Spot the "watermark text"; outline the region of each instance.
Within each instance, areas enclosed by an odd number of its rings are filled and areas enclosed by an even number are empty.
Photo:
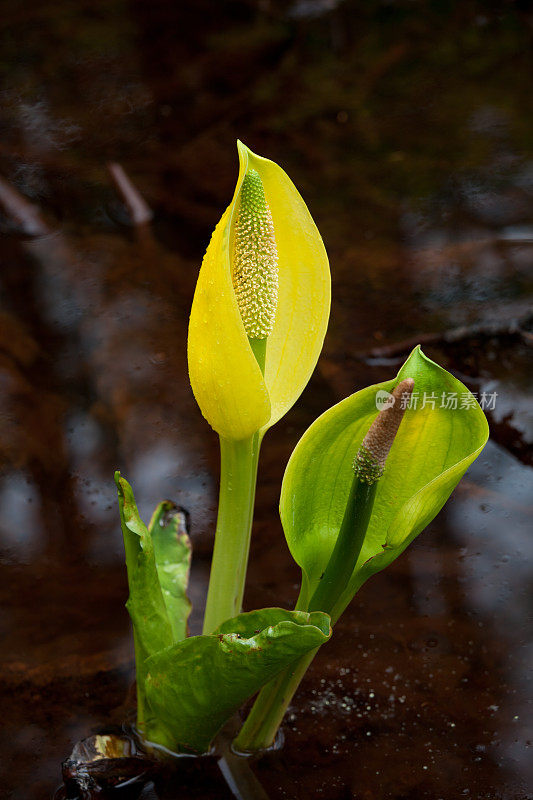
[[[474,408],[478,402],[482,410],[494,410],[496,406],[497,392],[428,392],[419,392],[415,391],[409,394],[404,392],[399,401],[401,409],[425,409],[423,408],[453,410]],[[392,394],[384,390],[379,390],[376,394],[376,406],[380,411],[391,406],[396,402]]]

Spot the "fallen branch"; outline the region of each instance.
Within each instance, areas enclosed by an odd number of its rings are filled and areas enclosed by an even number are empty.
[[[390,358],[403,357],[419,344],[425,345],[451,344],[475,336],[485,338],[507,335],[520,335],[524,342],[530,345],[533,341],[533,335],[526,328],[533,318],[530,312],[512,320],[504,320],[491,323],[486,323],[458,327],[444,332],[419,334],[389,345],[373,348],[366,353],[359,354],[358,358],[364,361],[376,358]]]
[[[44,220],[38,207],[34,205],[15,189],[4,179],[0,176],[0,204],[4,210],[6,216],[16,223],[19,228],[26,236],[35,237],[44,236],[50,234],[51,230]]]
[[[132,223],[136,226],[143,226],[149,223],[153,217],[153,213],[146,202],[132,182],[121,165],[115,162],[109,162],[106,166],[117,189],[129,211]]]

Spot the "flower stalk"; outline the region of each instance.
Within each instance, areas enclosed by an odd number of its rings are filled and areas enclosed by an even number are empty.
[[[248,439],[237,441],[220,438],[221,460],[221,472],[218,513],[215,540],[203,628],[203,634],[210,634],[224,621],[237,615],[241,611],[250,544],[260,443],[260,436],[256,434]]]

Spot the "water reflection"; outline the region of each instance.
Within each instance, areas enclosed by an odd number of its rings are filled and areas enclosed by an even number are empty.
[[[528,741],[531,734],[531,722],[519,698],[529,693],[529,667],[531,651],[526,642],[531,588],[533,584],[533,546],[531,540],[533,473],[495,445],[490,442],[482,457],[471,468],[443,515],[447,533],[457,544],[456,556],[464,610],[480,632],[471,634],[477,642],[469,641],[470,661],[476,656],[476,650],[494,651],[491,659],[481,658],[500,682],[497,699],[487,693],[481,713],[491,720],[498,718],[498,729],[490,740],[476,747],[479,752],[492,755],[495,761],[527,786],[533,779]],[[410,557],[414,580],[414,600],[419,597],[420,611],[432,618],[454,613],[449,604],[450,564],[441,560],[445,552],[442,541],[430,551],[433,568],[429,570],[424,551],[415,550]],[[514,653],[503,658],[502,648],[507,648]],[[522,640],[525,645],[513,650],[516,640]],[[441,638],[430,645],[442,648]]]
[[[531,646],[527,642],[528,617],[533,583],[533,544],[531,540],[533,482],[532,471],[521,466],[505,452],[491,445],[481,463],[473,466],[469,476],[477,484],[484,486],[487,494],[484,502],[475,504],[457,503],[451,507],[451,515],[458,538],[462,536],[465,549],[463,567],[469,588],[468,598],[475,615],[484,614],[496,629],[498,637],[504,641],[522,639],[523,645],[514,651],[500,671],[502,675],[502,704],[485,709],[501,720],[500,732],[493,742],[496,758],[514,774],[519,774],[526,785],[531,785],[533,778],[530,748],[527,743],[532,734],[531,719],[520,698],[529,693],[530,681]],[[478,532],[475,539],[466,535],[465,530]]]
[[[40,520],[41,516],[40,499],[38,489],[25,472],[11,472],[6,475],[0,483],[0,506],[2,510],[2,528],[1,535],[2,545],[5,551],[2,557],[9,561],[22,562],[39,557],[42,553],[44,542],[44,533]]]

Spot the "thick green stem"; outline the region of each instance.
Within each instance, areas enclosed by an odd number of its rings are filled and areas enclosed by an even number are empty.
[[[261,690],[238,736],[234,742],[234,747],[237,752],[253,752],[267,748],[274,742],[276,734],[294,694],[319,648],[306,654],[279,675]]]
[[[270,747],[273,743],[286,711],[306,672],[320,648],[318,648],[306,654],[281,673],[261,690],[238,736],[234,742],[235,749],[239,752],[253,752]],[[332,626],[338,620],[351,600],[337,604],[332,610],[331,615]],[[355,593],[364,581],[364,578],[356,588]]]
[[[307,611],[322,611],[326,613],[330,613],[338,599],[345,589],[351,577],[363,544],[371,515],[375,497],[377,483],[369,484],[355,477],[352,484],[344,516],[334,549],[323,574],[314,593],[309,602]]]
[[[256,433],[252,437],[239,441],[220,439],[221,455],[221,471],[218,516],[203,630],[203,634],[209,634],[226,620],[240,613],[242,604],[252,525],[257,469],[261,437]]]

